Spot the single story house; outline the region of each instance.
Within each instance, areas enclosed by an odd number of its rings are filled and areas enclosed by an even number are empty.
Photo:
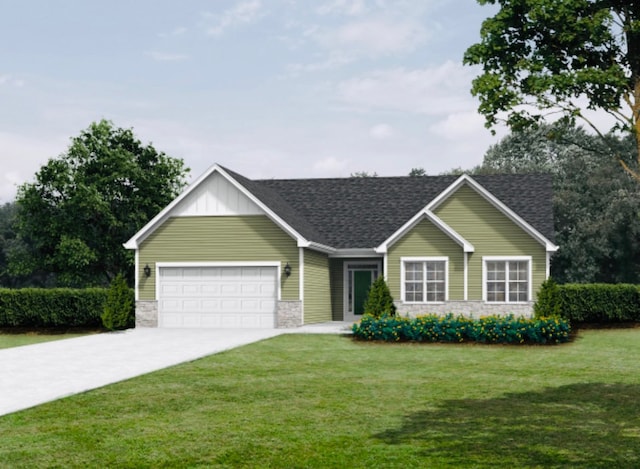
[[[370,285],[379,274],[385,276],[399,314],[453,313],[468,314],[531,314],[539,286],[549,276],[550,256],[558,249],[554,242],[551,181],[549,175],[438,176],[268,180],[251,180],[219,165],[213,165],[124,245],[135,252],[136,325],[152,327],[228,328],[277,328],[330,321],[356,321],[363,313],[363,305]]]

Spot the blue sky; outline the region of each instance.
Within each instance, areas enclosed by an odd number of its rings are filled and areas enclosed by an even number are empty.
[[[494,13],[493,7],[482,7],[472,0],[209,0],[112,0],[105,2],[78,0],[0,0],[0,163],[0,204],[14,199],[17,185],[31,180],[41,166],[67,149],[70,139],[99,118],[111,119],[117,127],[133,128],[138,139],[186,162],[193,179],[215,162],[253,178],[340,177],[358,171],[376,172],[382,176],[405,175],[414,167],[424,167],[430,175],[456,167],[470,167],[480,163],[487,148],[498,140],[484,126],[468,89],[478,70],[460,64],[465,49],[478,40],[482,20]]]

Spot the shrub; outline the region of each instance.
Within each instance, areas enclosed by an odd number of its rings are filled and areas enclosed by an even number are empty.
[[[558,284],[550,277],[543,282],[538,293],[536,302],[534,305],[534,314],[536,318],[541,317],[553,317],[561,315],[561,305]]]
[[[568,284],[559,286],[559,292],[561,307],[561,316],[573,322],[583,322],[612,323],[630,321],[640,321],[640,291],[637,285],[623,284]]]
[[[570,323],[560,318],[545,318],[529,319],[510,315],[505,317],[491,316],[478,319],[473,319],[450,314],[445,316],[430,315],[413,318],[401,317],[387,317],[375,318],[367,315],[358,323],[354,324],[352,329],[355,339],[366,340],[428,342],[474,342],[494,344],[557,344],[567,342],[570,338]]]
[[[574,323],[614,323],[634,321],[640,321],[640,289],[637,285],[623,284],[576,284],[550,285],[545,282],[542,286],[534,309],[536,316],[546,316],[557,315]]]
[[[365,314],[377,318],[384,316],[394,316],[396,312],[396,308],[393,301],[390,291],[382,275],[380,275],[371,285],[364,307]]]
[[[107,329],[112,330],[120,330],[134,327],[135,319],[134,298],[131,290],[127,285],[125,278],[122,274],[118,274],[111,283],[101,317],[103,326]]]
[[[100,316],[107,298],[107,289],[102,288],[72,289],[63,288],[49,289],[27,288],[23,289],[0,289],[0,327],[51,328],[61,328],[76,327],[97,328],[101,327],[101,320]]]

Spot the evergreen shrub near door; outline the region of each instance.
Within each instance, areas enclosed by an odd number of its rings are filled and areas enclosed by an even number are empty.
[[[366,314],[359,323],[354,324],[352,330],[355,338],[361,340],[369,340],[399,342],[411,341],[416,342],[472,342],[494,344],[559,344],[569,341],[571,331],[569,322],[560,318],[546,318],[530,319],[512,316],[492,316],[476,319],[450,314],[445,316],[429,315],[414,318],[385,316],[378,319]]]
[[[388,286],[383,276],[378,276],[376,280],[372,283],[368,293],[367,298],[364,304],[364,310],[366,314],[374,317],[379,318],[385,315],[390,316],[394,316],[396,312],[396,308]]]

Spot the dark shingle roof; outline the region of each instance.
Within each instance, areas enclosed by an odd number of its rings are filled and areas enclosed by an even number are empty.
[[[336,248],[372,248],[378,246],[456,180],[457,176],[390,177],[317,179],[251,180],[225,169],[234,178],[307,239]],[[476,181],[548,239],[553,242],[554,236],[551,197],[552,193],[550,175],[502,175],[471,176]]]

